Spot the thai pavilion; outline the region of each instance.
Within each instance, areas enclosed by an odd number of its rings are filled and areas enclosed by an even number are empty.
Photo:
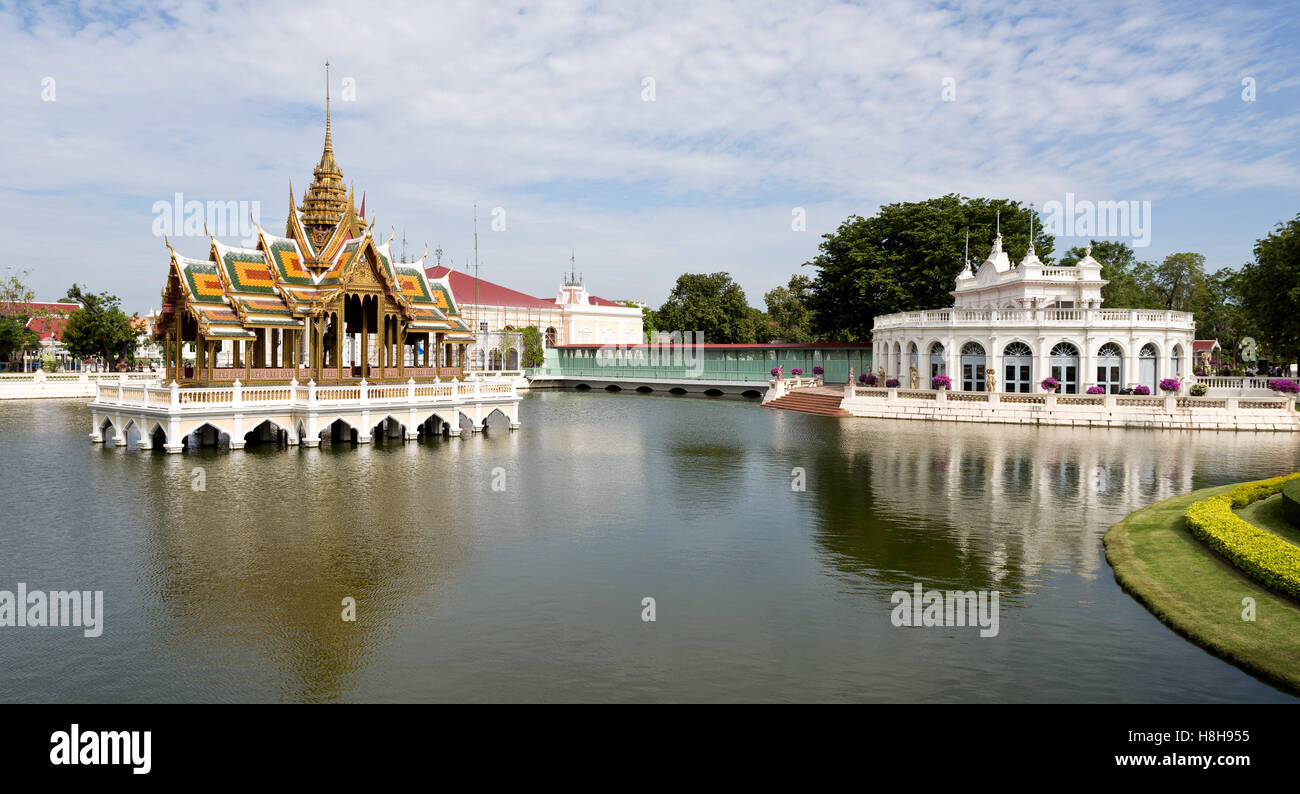
[[[466,346],[475,340],[468,324],[462,319],[448,280],[428,280],[422,258],[413,264],[395,263],[387,241],[378,245],[366,220],[355,208],[354,191],[343,188],[342,173],[335,160],[327,114],[324,150],[301,206],[294,207],[292,185],[285,237],[273,236],[259,228],[256,249],[232,248],[212,238],[208,260],[189,259],[173,251],[156,334],[168,350],[167,379],[195,383],[307,380],[307,375],[318,383],[460,375]],[[195,345],[194,369],[184,366],[177,340]],[[217,368],[222,350],[230,366]]]
[[[1050,376],[1060,382],[1060,393],[1076,394],[1098,385],[1111,395],[1140,385],[1156,395],[1160,379],[1185,379],[1190,375],[1195,323],[1189,312],[1103,308],[1101,266],[1089,251],[1074,267],[1048,267],[1034,253],[1032,239],[1026,256],[1016,267],[1011,264],[998,233],[988,258],[975,270],[968,259],[955,283],[953,308],[876,316],[873,329],[873,362],[904,388],[930,388],[933,375],[947,374],[955,391],[1038,392],[1040,383]]]
[[[154,387],[101,388],[93,404],[92,440],[103,441],[110,426],[121,446],[132,428],[143,439],[174,453],[198,428],[209,434],[199,441],[228,436],[231,448],[242,448],[246,431],[265,423],[287,443],[315,446],[324,430],[337,421],[349,427],[363,443],[377,433],[377,423],[390,423],[385,432],[411,439],[436,425],[457,436],[463,418],[478,431],[494,409],[518,427],[518,398],[512,379],[499,377],[489,385],[482,376],[467,377],[462,368],[473,335],[447,278],[429,278],[423,258],[409,264],[394,261],[388,242],[378,243],[365,216],[365,201],[357,211],[354,190],[346,188],[333,152],[327,93],[324,150],[300,205],[295,206],[292,184],[285,234],[277,237],[258,227],[255,248],[230,247],[210,236],[208,259],[189,259],[172,249],[155,335],[165,352],[165,378]],[[184,353],[192,345],[193,363]]]

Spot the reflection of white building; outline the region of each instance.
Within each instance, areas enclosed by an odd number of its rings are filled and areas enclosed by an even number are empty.
[[[590,295],[581,280],[571,275],[566,278],[553,298],[537,298],[441,265],[425,270],[431,280],[444,281],[457,297],[463,316],[477,333],[518,331],[529,326],[536,326],[542,334],[544,347],[570,344],[635,344],[643,342],[641,308]]]
[[[1040,382],[1050,376],[1061,382],[1061,393],[1079,393],[1096,384],[1110,393],[1141,384],[1156,394],[1160,379],[1189,377],[1195,324],[1189,312],[1101,308],[1101,265],[1089,253],[1073,267],[1046,267],[1031,248],[1020,265],[1012,267],[998,234],[988,259],[973,271],[968,261],[956,281],[954,308],[877,316],[873,328],[873,362],[907,388],[915,367],[919,388],[929,388],[933,375],[949,374],[953,390],[986,391],[990,373],[995,377],[994,390],[1005,392],[1038,392]]]

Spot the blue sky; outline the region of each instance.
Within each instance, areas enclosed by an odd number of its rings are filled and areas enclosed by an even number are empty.
[[[632,5],[610,2],[384,4],[380,7],[322,3],[28,4],[0,7],[0,111],[0,205],[9,246],[2,266],[26,269],[41,298],[59,297],[73,281],[121,295],[129,312],[157,306],[167,251],[153,231],[153,205],[181,193],[190,201],[260,201],[264,226],[282,233],[290,179],[299,193],[309,182],[323,137],[323,61],[331,60],[335,152],[346,179],[365,192],[377,234],[406,234],[412,254],[439,246],[460,267],[472,254],[472,206],[478,203],[482,276],[534,294],[552,295],[572,252],[593,293],[660,303],[680,272],[727,270],[743,285],[753,305],[815,254],[821,237],[851,213],[870,214],[881,204],[953,193],[1034,201],[1151,201],[1153,235],[1139,257],[1156,260],[1173,251],[1201,251],[1212,269],[1248,261],[1254,240],[1300,212],[1299,17],[1287,4],[911,2],[765,4],[697,1]],[[206,256],[202,235],[172,240],[182,254]],[[807,212],[806,231],[790,228],[794,208]],[[505,230],[490,228],[495,208],[504,209]],[[1246,79],[1253,81],[1254,101],[1242,100]],[[1061,239],[1057,251],[1085,241]]]

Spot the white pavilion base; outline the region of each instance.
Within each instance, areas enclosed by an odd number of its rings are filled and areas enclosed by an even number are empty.
[[[1267,397],[1263,398],[1037,394],[941,391],[856,387],[847,392],[840,406],[855,416],[896,419],[1127,428],[1268,431],[1300,432],[1300,421],[1295,398]]]
[[[312,383],[245,387],[238,381],[225,388],[180,388],[176,383],[151,385],[99,384],[92,408],[91,442],[127,446],[133,436],[139,440],[139,449],[150,450],[156,437],[168,453],[182,452],[186,436],[213,442],[225,435],[230,449],[243,449],[248,434],[256,431],[263,437],[280,434],[288,445],[319,446],[323,434],[337,421],[356,433],[357,443],[368,443],[377,431],[381,437],[417,439],[420,427],[437,426],[451,436],[460,436],[463,424],[476,433],[485,429],[490,414],[499,413],[508,421],[511,430],[519,429],[519,395],[513,378],[478,377],[442,382],[389,385],[360,384],[322,387]]]

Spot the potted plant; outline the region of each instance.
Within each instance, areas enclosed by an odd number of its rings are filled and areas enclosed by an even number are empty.
[[[876,375],[871,373],[863,373],[859,375],[858,381],[864,386],[874,386],[877,380]]]
[[[1138,385],[1132,388],[1132,395],[1149,396],[1151,393],[1150,387],[1143,385]]]
[[[1194,397],[1198,397],[1205,396],[1208,391],[1208,386],[1204,383],[1198,382],[1193,384],[1189,388],[1189,394]]]
[[[1060,386],[1060,381],[1052,377],[1049,377],[1040,382],[1040,386],[1045,392],[1054,393],[1058,391]]]
[[[899,380],[896,378],[888,378],[885,382],[886,388],[899,388]]]
[[[1164,378],[1159,383],[1159,389],[1167,394],[1176,393],[1181,389],[1181,383],[1178,379],[1172,378]]]
[[[812,374],[815,376],[820,376],[824,375],[824,369],[820,365],[816,365],[812,367]]]
[[[1269,380],[1269,388],[1277,392],[1284,394],[1297,394],[1300,390],[1300,382],[1288,379]]]
[[[1089,387],[1085,392],[1089,395],[1103,395],[1107,392],[1104,387],[1098,385],[1094,385]]]
[[[781,374],[782,369],[781,365],[776,367],[773,367],[770,371],[771,375],[775,378],[779,378]]]
[[[951,389],[951,378],[945,374],[938,374],[933,377],[931,385],[933,390],[947,390]]]
[[[796,367],[791,370],[793,376],[797,378],[802,376],[803,372],[802,368]]]

